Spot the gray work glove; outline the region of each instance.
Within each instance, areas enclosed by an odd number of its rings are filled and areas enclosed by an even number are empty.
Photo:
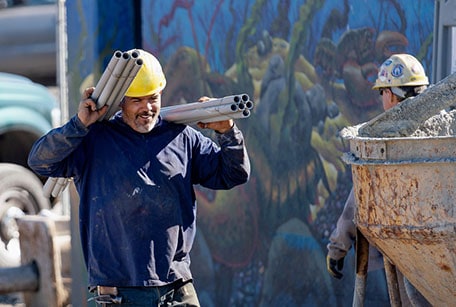
[[[326,261],[327,269],[331,276],[335,277],[333,278],[341,279],[343,276],[342,271],[344,264],[344,257],[338,260],[333,259],[328,255],[327,254]]]

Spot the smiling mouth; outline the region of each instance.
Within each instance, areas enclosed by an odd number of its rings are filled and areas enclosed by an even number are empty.
[[[143,114],[139,114],[137,117],[144,119],[146,119],[153,118],[155,114],[156,113],[141,113]]]

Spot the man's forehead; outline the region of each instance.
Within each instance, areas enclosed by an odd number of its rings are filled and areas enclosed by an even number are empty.
[[[136,100],[153,99],[157,99],[160,95],[159,93],[155,93],[155,94],[145,96],[135,97],[125,96],[126,99],[131,100]]]

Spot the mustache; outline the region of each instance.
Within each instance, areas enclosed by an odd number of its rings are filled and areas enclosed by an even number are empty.
[[[145,112],[138,113],[136,116],[136,117],[143,116],[153,116],[157,113],[156,112],[148,111],[143,111]]]

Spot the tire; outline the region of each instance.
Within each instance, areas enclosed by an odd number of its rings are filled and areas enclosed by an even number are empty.
[[[50,209],[51,205],[50,200],[43,196],[43,185],[39,178],[30,170],[22,166],[9,163],[0,163],[0,258],[0,267],[6,267],[19,265],[20,261],[20,252],[17,225],[14,219],[25,214],[37,214],[43,209]]]

